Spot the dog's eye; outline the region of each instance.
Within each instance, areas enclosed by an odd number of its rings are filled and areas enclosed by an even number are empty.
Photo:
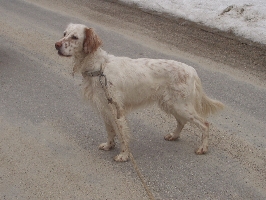
[[[64,32],[63,36],[64,34],[64,38],[66,36],[66,32]]]
[[[73,35],[72,38],[72,39],[77,40],[79,38]]]

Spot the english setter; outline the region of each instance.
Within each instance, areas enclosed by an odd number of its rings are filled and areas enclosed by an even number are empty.
[[[170,141],[178,139],[183,128],[187,122],[193,123],[199,127],[202,132],[202,142],[195,152],[198,154],[202,154],[206,153],[208,148],[209,128],[209,124],[206,120],[207,116],[222,109],[224,105],[220,102],[207,97],[203,90],[200,80],[194,68],[183,63],[172,60],[141,58],[137,59],[133,59],[126,57],[118,57],[109,54],[101,48],[102,42],[99,37],[92,28],[88,28],[84,25],[78,24],[69,24],[65,31],[62,39],[55,43],[55,47],[60,56],[73,57],[74,61],[73,73],[80,72],[83,76],[84,94],[85,98],[91,100],[94,106],[98,109],[104,120],[108,137],[106,143],[100,144],[99,149],[107,151],[115,147],[114,137],[117,133],[121,146],[121,151],[114,159],[117,161],[127,161],[129,158],[129,152],[127,147],[129,142],[129,130],[125,116],[130,111],[136,108],[150,104],[155,103],[165,112],[174,116],[177,122],[177,128],[171,133],[164,136],[164,139]]]

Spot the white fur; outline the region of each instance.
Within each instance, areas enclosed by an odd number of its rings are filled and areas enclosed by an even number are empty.
[[[139,107],[154,103],[167,113],[172,115],[176,118],[177,124],[176,130],[172,133],[166,135],[165,139],[170,141],[178,139],[184,125],[188,122],[196,124],[202,131],[202,143],[196,151],[197,155],[206,153],[208,148],[209,124],[205,118],[210,114],[222,109],[223,105],[221,102],[208,98],[205,94],[202,88],[201,82],[194,68],[185,64],[173,60],[153,59],[145,58],[133,59],[126,57],[117,57],[109,54],[101,48],[101,41],[92,29],[88,29],[86,26],[77,24],[70,24],[65,31],[65,36],[55,44],[59,54],[63,56],[74,56],[74,72],[82,73],[84,78],[84,96],[88,99],[92,101],[94,106],[97,107],[104,119],[108,136],[107,142],[100,145],[99,149],[106,150],[111,150],[114,146],[114,136],[120,131],[119,137],[121,145],[121,153],[114,159],[117,161],[127,161],[129,157],[128,147],[128,140],[129,130],[125,116],[127,112]],[[122,113],[120,119],[116,120],[108,103],[105,91],[102,87],[99,81],[99,77],[90,77],[83,74],[87,71],[91,72],[100,70],[101,66],[107,78],[107,89],[110,94],[113,101],[117,103],[118,108]]]

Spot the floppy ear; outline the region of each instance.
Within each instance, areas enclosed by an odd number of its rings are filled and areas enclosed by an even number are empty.
[[[100,39],[95,33],[92,28],[85,28],[85,37],[83,45],[83,49],[85,53],[89,54],[94,52],[100,47],[102,43]]]

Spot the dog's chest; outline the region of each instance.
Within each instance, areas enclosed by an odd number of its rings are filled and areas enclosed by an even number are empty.
[[[102,86],[99,77],[85,77],[83,80],[83,89],[84,97],[89,100],[98,99],[102,99],[106,96],[105,95],[103,88],[103,84]]]

